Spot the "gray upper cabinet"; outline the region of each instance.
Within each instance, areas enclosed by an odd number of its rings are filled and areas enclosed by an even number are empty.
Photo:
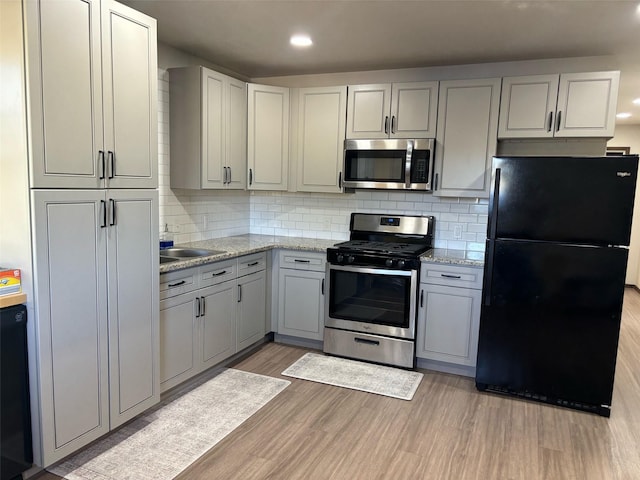
[[[497,131],[501,78],[488,79],[444,81],[440,83],[438,111],[438,121],[435,151],[434,196],[471,197],[489,197],[491,159],[496,154],[497,142]]]
[[[342,189],[341,181],[342,175],[343,153],[345,134],[345,117],[347,94],[346,86],[335,87],[301,88],[298,93],[297,191],[339,193]]]
[[[499,138],[602,137],[607,138],[614,137],[615,115],[618,93],[619,71],[601,72],[561,74],[509,77],[503,79],[500,117],[498,134]]]
[[[28,50],[27,59],[32,149],[31,186],[37,188],[157,188],[157,60],[156,21],[149,17],[111,0],[67,0],[60,2],[25,2],[25,21]]]
[[[418,82],[370,85],[359,85],[349,86],[349,92],[347,106],[347,119],[346,138],[352,139],[363,138],[435,138],[438,89],[438,81],[431,82]]]
[[[289,109],[290,93],[288,88],[254,84],[248,84],[248,124],[247,129],[248,135],[247,146],[248,168],[248,190],[287,190],[288,186],[289,140],[289,124],[290,114]]]
[[[246,185],[246,118],[247,112],[246,83],[206,68],[196,66],[169,69],[170,81],[170,111],[171,123],[170,134],[171,156],[171,171],[170,180],[172,188],[201,189],[244,189]]]

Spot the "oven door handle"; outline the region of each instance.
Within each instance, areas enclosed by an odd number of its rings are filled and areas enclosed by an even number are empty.
[[[394,270],[377,268],[373,267],[359,266],[348,266],[328,264],[329,270],[335,270],[340,271],[382,275],[393,276],[403,276],[410,277],[418,270]]]

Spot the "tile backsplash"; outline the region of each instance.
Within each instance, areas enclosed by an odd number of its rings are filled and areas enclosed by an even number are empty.
[[[434,215],[436,219],[435,246],[440,248],[463,249],[478,251],[484,250],[488,209],[487,199],[439,198],[428,194],[412,192],[360,191],[350,194],[322,194],[312,193],[223,191],[213,190],[191,190],[171,189],[169,178],[170,165],[169,130],[169,78],[167,70],[159,69],[158,115],[159,119],[159,187],[161,232],[166,225],[175,243],[181,243],[249,233],[343,240],[348,238],[350,213],[354,212],[420,215]]]

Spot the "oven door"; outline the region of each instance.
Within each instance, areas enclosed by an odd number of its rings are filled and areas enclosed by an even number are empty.
[[[418,270],[407,271],[365,267],[333,265],[328,263],[326,269],[325,326],[341,329],[408,339],[415,339],[416,315],[416,299]]]

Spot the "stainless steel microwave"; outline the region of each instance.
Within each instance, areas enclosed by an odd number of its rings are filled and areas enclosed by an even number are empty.
[[[345,141],[343,175],[344,173],[343,187],[350,188],[388,189],[432,191],[432,184],[434,159],[433,155],[435,140],[431,139],[351,139]]]

